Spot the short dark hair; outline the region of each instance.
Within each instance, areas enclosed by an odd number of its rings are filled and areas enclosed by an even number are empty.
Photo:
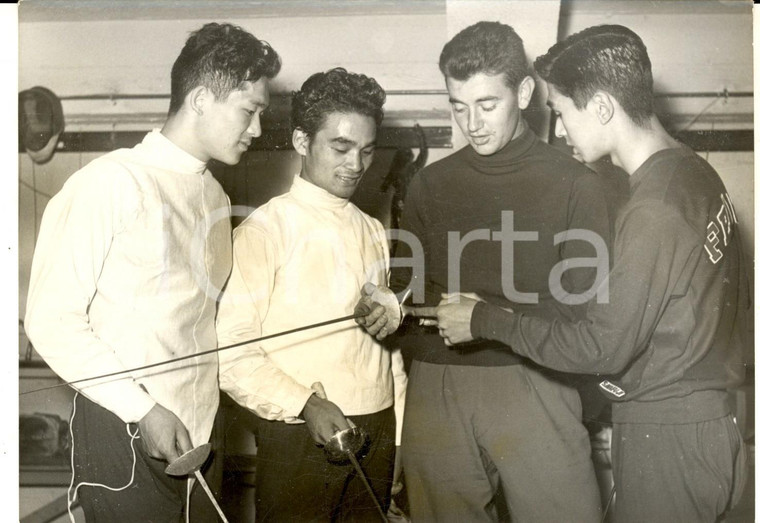
[[[583,109],[596,92],[605,91],[616,99],[631,119],[640,126],[647,127],[650,118],[654,113],[653,81],[650,61],[645,45],[639,36],[628,28],[620,25],[600,25],[585,29],[552,46],[546,54],[537,58],[534,65],[538,75],[552,85],[562,94],[572,99],[576,108]]]
[[[344,68],[335,68],[314,74],[305,81],[300,90],[292,92],[291,109],[291,129],[301,129],[307,136],[312,137],[318,132],[329,114],[336,112],[341,113],[356,113],[372,117],[379,128],[384,116],[383,107],[386,97],[385,92],[374,79],[361,74],[347,72]]]
[[[178,111],[190,91],[202,85],[210,89],[218,100],[224,101],[231,91],[242,88],[244,82],[257,82],[261,77],[272,78],[280,72],[281,64],[279,56],[267,42],[260,40],[240,27],[230,24],[208,23],[191,34],[174,64],[171,73],[171,98],[169,110],[170,115]]]
[[[497,22],[481,21],[462,30],[444,46],[439,59],[439,67],[444,76],[463,81],[479,73],[491,75],[505,74],[507,86],[516,89],[522,80],[531,75],[522,40],[511,26]]]

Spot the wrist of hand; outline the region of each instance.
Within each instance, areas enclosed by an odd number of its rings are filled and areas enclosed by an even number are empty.
[[[306,420],[306,414],[307,410],[308,410],[314,406],[315,402],[319,399],[314,391],[308,398],[305,403],[301,411],[297,417],[302,420]]]

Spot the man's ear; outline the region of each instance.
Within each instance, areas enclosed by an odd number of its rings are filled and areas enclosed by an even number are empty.
[[[192,112],[198,115],[203,115],[204,110],[209,103],[214,100],[214,96],[208,88],[204,86],[197,86],[188,93],[185,100],[185,103]]]
[[[296,128],[293,132],[292,136],[292,140],[293,146],[295,150],[298,154],[302,156],[306,156],[308,151],[309,139],[308,135],[300,128]]]
[[[599,91],[593,95],[591,100],[594,106],[593,109],[596,116],[601,125],[606,125],[613,118],[615,111],[615,105],[611,96],[607,93],[603,91]]]
[[[535,80],[530,76],[526,76],[520,83],[517,89],[518,105],[521,110],[525,110],[528,106],[530,102],[533,92],[535,88]]]

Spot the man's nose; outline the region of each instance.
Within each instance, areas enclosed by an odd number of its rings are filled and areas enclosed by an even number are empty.
[[[482,125],[482,120],[480,116],[476,110],[474,110],[469,112],[468,121],[468,132],[474,132],[480,129]]]
[[[256,138],[260,137],[262,133],[260,118],[260,115],[257,113],[252,116],[252,117],[246,132]]]
[[[566,130],[563,123],[561,118],[557,118],[556,122],[555,123],[555,136],[559,138],[562,138],[566,136]]]
[[[361,151],[356,150],[351,152],[347,154],[346,161],[346,167],[355,172],[361,172],[362,168],[363,168]]]

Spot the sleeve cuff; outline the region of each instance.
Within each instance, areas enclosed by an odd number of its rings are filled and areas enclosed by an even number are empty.
[[[127,386],[120,386],[118,390],[109,386],[109,390],[89,391],[85,388],[81,392],[96,403],[113,413],[126,423],[137,423],[156,405],[156,401],[146,392],[136,384],[131,384]]]
[[[306,404],[309,399],[315,392],[314,390],[303,387],[301,391],[294,395],[285,410],[285,418],[294,422],[303,422],[302,414]]]
[[[485,339],[498,341],[509,344],[504,338],[506,333],[511,332],[513,326],[516,319],[516,315],[496,306],[483,302],[479,302],[474,307],[470,323],[471,333],[475,339]]]

